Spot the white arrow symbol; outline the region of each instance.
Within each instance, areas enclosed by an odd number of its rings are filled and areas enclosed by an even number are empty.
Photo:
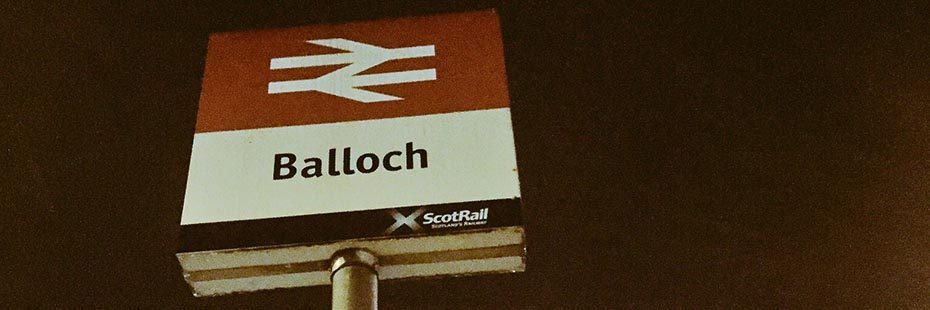
[[[349,51],[349,53],[273,58],[270,63],[270,70],[277,70],[343,64],[349,65],[314,79],[307,79],[272,82],[268,83],[268,93],[273,94],[308,91],[317,91],[366,103],[397,100],[402,100],[402,98],[360,89],[357,87],[427,81],[436,79],[436,69],[413,70],[374,74],[358,75],[362,72],[387,61],[411,58],[430,57],[435,55],[434,45],[429,45],[390,49],[339,38],[335,39],[309,40],[308,43]]]

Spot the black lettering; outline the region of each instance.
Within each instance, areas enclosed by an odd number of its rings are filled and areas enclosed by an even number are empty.
[[[274,159],[274,173],[273,178],[274,180],[289,179],[295,176],[297,171],[293,164],[297,159],[296,155],[289,153],[284,153],[282,154],[275,154]],[[282,169],[286,170],[286,173],[282,173]],[[287,162],[283,162],[282,159],[287,159]]]
[[[372,153],[367,153],[362,155],[358,158],[356,166],[359,171],[363,173],[370,173],[378,169],[379,165],[379,160],[378,156]],[[370,159],[371,167],[366,167],[366,159]]]
[[[351,168],[350,164],[351,156],[351,149],[350,147],[346,147],[343,151],[343,173],[346,175],[351,175],[355,173],[355,171]]]
[[[407,142],[406,145],[406,162],[408,170],[413,169],[414,163],[413,155],[419,155],[420,161],[420,168],[427,168],[428,166],[427,151],[424,149],[419,149],[413,150],[413,142]]]
[[[399,156],[403,153],[399,151],[391,151],[386,154],[383,160],[383,165],[387,171],[397,171],[402,169],[402,166],[395,166],[391,164],[391,158],[397,156]]]
[[[299,173],[304,178],[317,178],[325,176],[353,175],[357,172],[368,174],[376,171],[381,167],[389,171],[399,171],[403,169],[428,168],[428,150],[421,148],[416,148],[413,142],[407,142],[403,150],[391,150],[382,156],[375,153],[365,153],[356,158],[352,156],[352,147],[343,147],[340,158],[339,148],[329,148],[327,157],[308,157],[303,160],[304,165],[297,167],[298,157],[292,153],[280,153],[274,155],[273,180],[292,179]],[[403,159],[395,159],[399,157],[405,157],[405,163]]]
[[[336,149],[334,148],[329,150],[329,159],[328,163],[329,169],[329,175],[332,176],[336,176],[340,175],[340,173],[336,168]]]
[[[304,164],[305,163],[309,164],[301,170],[301,175],[305,178],[318,177],[322,177],[321,165],[322,167],[322,161],[320,158],[312,157],[304,160]],[[311,173],[310,171],[314,171]]]

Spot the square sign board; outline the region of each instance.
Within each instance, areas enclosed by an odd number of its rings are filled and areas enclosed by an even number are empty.
[[[329,284],[328,261],[335,250],[351,247],[365,247],[380,257],[380,279],[522,271],[524,267],[524,240],[517,169],[499,22],[494,10],[424,17],[218,34],[210,36],[181,223],[181,244],[177,255],[196,296],[285,287]]]

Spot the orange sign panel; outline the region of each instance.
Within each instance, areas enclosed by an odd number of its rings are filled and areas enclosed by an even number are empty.
[[[197,133],[400,117],[507,107],[509,100],[506,85],[501,35],[497,17],[493,11],[446,15],[441,18],[423,17],[400,19],[389,22],[363,22],[335,25],[323,25],[261,31],[216,34],[210,37],[196,129]]]

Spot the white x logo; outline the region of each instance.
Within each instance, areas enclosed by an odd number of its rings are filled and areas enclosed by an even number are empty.
[[[405,225],[411,228],[415,233],[423,229],[416,221],[417,218],[426,211],[426,208],[419,208],[408,216],[403,215],[394,208],[386,212],[390,215],[395,219],[395,223],[393,224],[384,231],[384,234],[387,235],[392,233],[400,227]]]

